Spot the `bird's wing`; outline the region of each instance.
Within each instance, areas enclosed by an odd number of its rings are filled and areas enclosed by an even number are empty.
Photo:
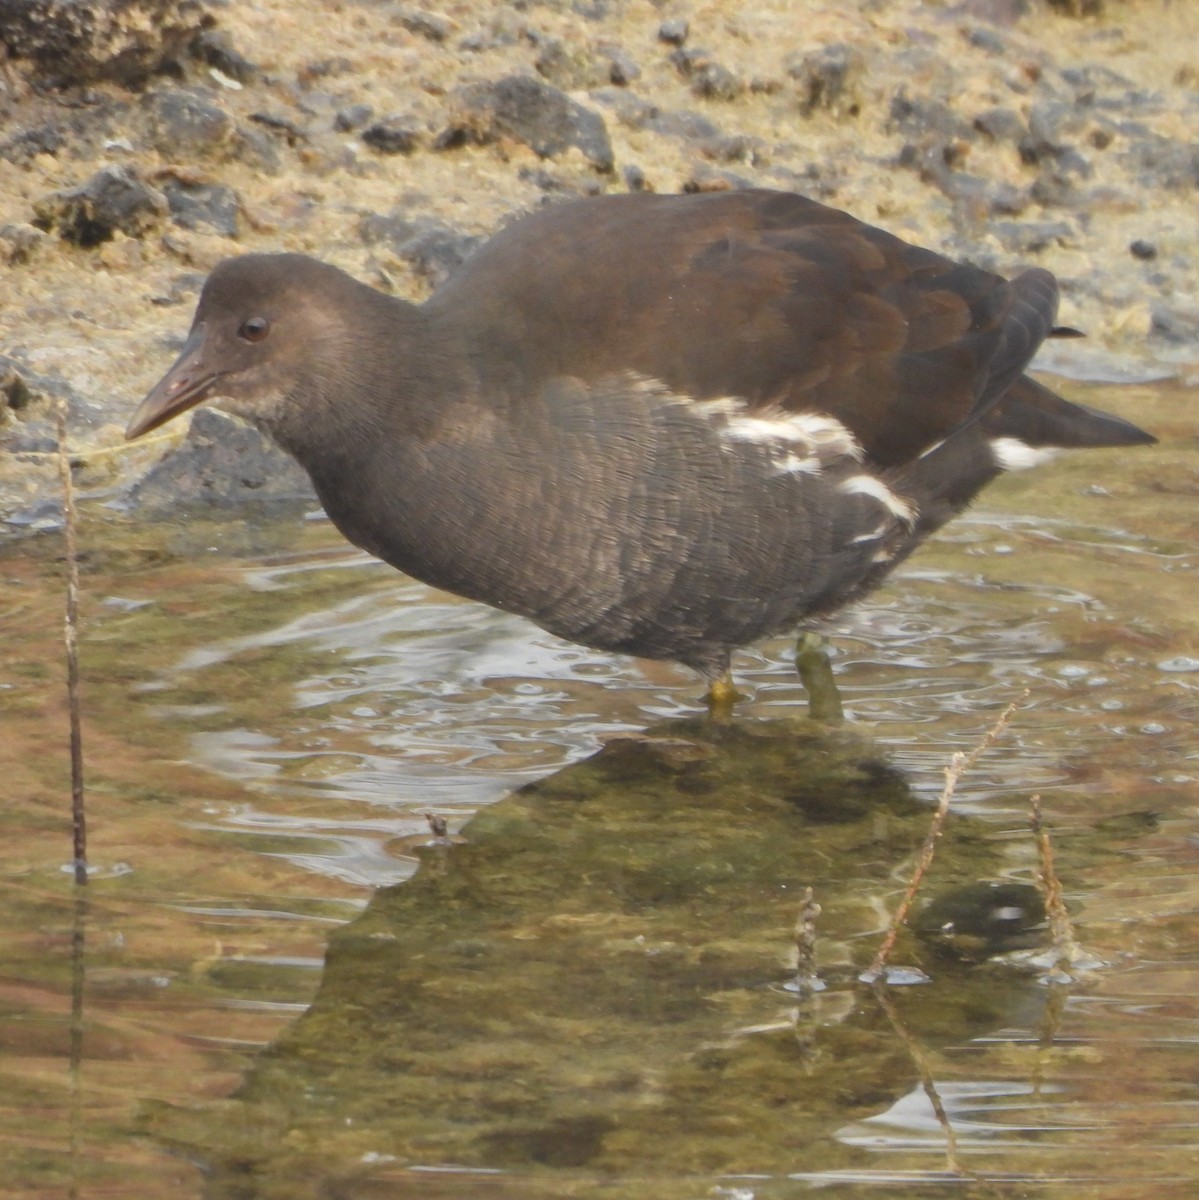
[[[753,407],[831,413],[853,431],[871,460],[883,466],[908,461],[993,404],[1022,374],[1038,345],[1053,327],[1058,292],[1051,274],[1030,270],[1011,281],[921,248],[801,196],[749,190],[706,196],[632,196],[558,206],[516,223],[493,239],[430,303],[461,308],[462,293],[470,293],[468,337],[484,357],[491,380],[511,378],[512,394],[528,394],[557,373],[593,381],[629,370],[697,400],[738,397]]]

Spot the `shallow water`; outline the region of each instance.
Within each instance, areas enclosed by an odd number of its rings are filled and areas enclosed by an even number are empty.
[[[384,1021],[396,967],[362,949],[411,932],[421,903],[467,862],[533,835],[558,856],[566,898],[588,871],[573,858],[584,822],[530,815],[530,798],[493,802],[594,753],[605,740],[696,713],[697,684],[675,667],[615,660],[557,642],[517,619],[426,590],[347,548],[324,521],[298,516],[145,524],[85,505],[83,670],[92,882],[81,908],[64,867],[70,844],[61,653],[61,547],[49,534],[0,548],[4,805],[0,863],[5,947],[0,968],[1,1194],[19,1196],[471,1196],[900,1194],[1191,1195],[1199,1168],[1199,892],[1193,872],[1199,826],[1199,646],[1196,393],[1176,386],[1074,393],[1137,418],[1164,438],[1156,449],[1080,455],[1003,482],[868,604],[839,621],[832,647],[857,751],[931,804],[951,753],[973,747],[1008,702],[1021,700],[1009,729],[958,787],[942,866],[952,874],[954,831],[987,847],[989,877],[1026,881],[1036,868],[1026,817],[1030,795],[1041,793],[1082,943],[1108,964],[1067,987],[1045,986],[1007,966],[920,959],[932,982],[895,990],[899,1026],[854,982],[911,867],[911,832],[846,858],[838,814],[806,811],[804,878],[824,905],[817,961],[828,988],[809,1003],[783,988],[789,932],[744,896],[671,931],[669,953],[717,975],[687,974],[688,1007],[659,1028],[610,1012],[544,1016],[537,1070],[523,1065],[507,1021],[570,998],[569,967],[548,970],[539,992],[513,962],[507,990],[527,997],[519,1015],[491,1006],[483,1092],[466,1094],[453,1038],[419,1064],[420,1131],[400,1112],[417,1067],[395,1065],[406,1039],[427,1035],[428,1012]],[[743,821],[731,787],[720,790],[709,840],[679,822],[674,849],[632,837],[626,866],[677,890],[708,869],[690,848],[729,850]],[[785,639],[744,655],[737,677],[753,695],[739,716],[752,729],[803,710]],[[920,1081],[920,1060],[935,1083],[971,1178],[946,1174],[945,1136]],[[479,1096],[519,1111],[476,1142],[455,1142],[449,1129],[482,1121]],[[428,847],[432,813],[456,836],[483,805],[494,805],[459,845]],[[691,1078],[714,1045],[730,1047],[719,1089]],[[637,1086],[611,1084],[630,1070],[626,1036],[644,1039]],[[569,1090],[546,1102],[539,1073],[567,1071]],[[679,754],[709,756],[702,734],[683,726]],[[425,990],[452,979],[433,961],[416,976]],[[434,1128],[434,1097],[446,1096],[455,1119]],[[531,892],[554,872],[545,865],[523,872]],[[654,838],[671,834],[668,804],[653,820]],[[776,804],[766,783],[753,792],[768,814]],[[424,891],[405,883],[423,857]],[[663,780],[689,777],[669,762]],[[488,974],[503,995],[503,965]],[[666,920],[657,901],[643,919]]]

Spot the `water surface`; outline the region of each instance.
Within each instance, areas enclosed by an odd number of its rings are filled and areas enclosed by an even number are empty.
[[[1178,386],[1077,393],[1137,419],[1164,437],[1156,449],[1077,455],[1001,483],[874,599],[839,622],[833,644],[857,756],[923,806],[936,798],[950,754],[974,745],[1006,704],[1028,692],[1007,732],[957,790],[958,835],[987,853],[956,861],[947,843],[944,870],[1026,882],[1036,869],[1026,818],[1030,795],[1041,793],[1082,942],[1109,965],[1071,987],[1049,987],[997,965],[924,962],[932,982],[896,992],[901,1028],[853,981],[901,888],[918,835],[847,852],[838,820],[804,817],[805,877],[826,904],[818,958],[828,989],[810,1003],[785,990],[790,897],[761,922],[745,899],[725,929],[718,909],[672,931],[664,961],[694,962],[685,1007],[657,1035],[608,1010],[569,1036],[545,1022],[545,1066],[571,1077],[570,1125],[527,1120],[445,1159],[446,1130],[429,1129],[424,1157],[397,1113],[415,1068],[394,1058],[426,1025],[373,1021],[401,993],[360,948],[401,934],[419,902],[404,891],[419,861],[445,870],[533,835],[570,862],[571,887],[587,872],[565,853],[584,822],[552,822],[500,798],[592,755],[603,743],[697,713],[698,685],[681,669],[616,660],[558,642],[517,619],[424,589],[346,547],[325,522],[295,514],[146,523],[85,505],[83,666],[92,881],[81,909],[64,868],[70,846],[61,637],[61,548],[53,535],[10,542],[0,550],[4,796],[0,1066],[5,1085],[0,1194],[459,1196],[896,1194],[1191,1195],[1198,1164],[1199,974],[1194,864],[1199,815],[1196,394]],[[671,1109],[644,1081],[613,1091],[611,1067],[631,1030],[662,1051],[671,1096],[722,1047],[727,1093]],[[741,830],[732,791],[721,791],[707,839],[688,829],[669,852],[626,837],[640,877],[693,887],[701,864]],[[785,639],[744,654],[737,677],[752,694],[739,719],[762,727],[803,710]],[[457,1123],[478,1122],[483,1101],[538,1107],[498,1022],[486,1090],[463,1097]],[[945,1136],[920,1081],[922,1058],[957,1134],[959,1161],[986,1182],[946,1174]],[[493,822],[466,829],[464,847],[428,845],[431,813],[455,836],[486,805]],[[515,1018],[572,991],[555,967]],[[430,1096],[453,1088],[448,1054],[422,1059]],[[320,1078],[320,1104],[295,1111],[297,1081]],[[667,803],[644,819],[656,838],[670,833]],[[659,1136],[656,1156],[634,1135],[639,1125]],[[772,813],[777,781],[753,793]],[[338,948],[315,1008],[331,936]],[[667,763],[663,778],[687,779],[692,768]],[[874,820],[865,788],[853,819]]]

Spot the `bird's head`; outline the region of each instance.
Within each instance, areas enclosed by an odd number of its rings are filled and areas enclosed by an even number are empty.
[[[212,272],[204,286],[188,338],[176,362],[139,405],[126,430],[126,439],[139,437],[208,399],[220,399],[221,407],[270,432],[281,424],[284,408],[319,366],[322,346],[340,337],[338,294],[365,288],[336,268],[299,254],[250,254],[222,261]]]

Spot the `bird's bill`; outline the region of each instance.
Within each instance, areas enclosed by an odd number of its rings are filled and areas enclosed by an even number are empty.
[[[167,373],[143,400],[133,415],[125,432],[126,440],[132,440],[158,427],[199,404],[213,393],[221,374],[207,366],[204,360],[204,332],[202,327],[192,331],[179,357]]]

